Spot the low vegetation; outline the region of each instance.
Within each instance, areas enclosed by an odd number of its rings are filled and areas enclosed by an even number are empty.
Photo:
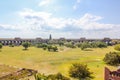
[[[118,45],[115,45],[114,49],[118,51],[120,51],[120,44],[116,44]]]
[[[1,50],[3,46],[0,42],[0,48]]]
[[[30,47],[30,43],[28,42],[23,42],[22,45],[25,49],[25,50],[29,49],[27,48]]]
[[[111,65],[115,65],[115,66],[120,64],[120,53],[116,52],[110,52],[106,54],[104,59],[105,63]]]
[[[120,52],[110,52],[106,54],[103,60],[104,60],[105,63],[113,66],[118,66],[120,63]],[[120,44],[118,44],[114,46],[114,49],[118,51],[120,51]]]
[[[14,44],[10,43],[12,44],[9,44],[9,47],[14,47]]]
[[[71,77],[81,80],[88,80],[93,79],[92,73],[93,75],[93,73],[89,71],[89,69],[86,64],[75,63],[71,65],[73,66],[70,67],[69,73],[70,77]]]
[[[43,43],[40,43],[36,44],[37,49],[38,48],[42,48],[44,50],[52,51],[53,52],[57,52],[58,50],[57,46],[47,44]]]
[[[85,50],[87,48],[107,48],[107,44],[103,42],[92,42],[90,43],[86,42],[82,42],[84,43],[78,43],[77,44],[76,43],[77,47],[81,48],[81,50]]]
[[[38,74],[35,75],[35,80],[70,80],[70,78],[64,76],[60,73],[47,75],[38,73]]]
[[[59,72],[60,72],[62,76],[65,75],[64,78],[65,76],[69,77],[70,73],[69,69],[71,69],[70,66],[73,63],[79,62],[82,63],[87,63],[88,67],[86,69],[90,68],[90,73],[93,72],[95,77],[94,80],[101,80],[102,77],[103,79],[103,74],[102,74],[104,70],[104,66],[110,66],[105,64],[105,63],[110,64],[108,63],[106,62],[107,58],[105,60],[104,56],[106,57],[107,54],[106,53],[110,52],[114,52],[115,51],[113,46],[107,46],[106,43],[101,42],[97,42],[87,43],[89,42],[81,43],[72,43],[74,42],[67,43],[67,45],[66,47],[66,43],[56,44],[48,44],[42,43],[36,44],[36,47],[32,46],[30,48],[30,44],[27,42],[26,42],[21,45],[23,46],[16,46],[13,48],[6,46],[3,49],[3,50],[0,55],[0,62],[1,62],[8,65],[15,65],[19,67],[31,68],[40,71],[40,73],[45,73],[45,76],[50,73],[53,73],[54,76],[55,74],[54,73]],[[29,48],[29,50],[27,51],[23,51],[22,49],[24,46],[25,50]],[[86,51],[87,47],[88,48],[92,49],[90,51]],[[61,51],[59,51],[57,50],[61,48],[65,49]],[[89,76],[89,77],[87,76],[86,79],[90,79],[93,78]],[[76,77],[70,76],[77,79],[79,79],[79,77]],[[83,49],[79,49],[84,46],[86,47]],[[58,53],[56,54],[50,54],[52,53]],[[104,64],[103,59],[103,57],[105,62]],[[110,67],[113,68],[114,68],[114,66]],[[113,60],[113,59],[114,58],[110,59]],[[113,64],[111,64],[111,65],[115,65]],[[79,74],[81,74],[80,73],[76,73]],[[23,54],[24,52],[24,56]],[[115,55],[114,57],[116,57]],[[110,56],[109,58],[111,58]],[[79,70],[77,71],[79,72]],[[73,78],[72,80],[74,80]]]

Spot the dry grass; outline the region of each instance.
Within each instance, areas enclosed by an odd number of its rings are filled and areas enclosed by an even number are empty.
[[[100,49],[98,48],[86,51],[82,51],[78,48],[74,49],[66,49],[62,51],[58,52],[51,52],[45,51],[41,49],[33,47],[30,47],[29,50],[25,51],[21,50],[24,48],[21,46],[19,47],[3,47],[3,48],[0,53],[0,63],[14,66],[34,69],[37,70],[42,73],[48,74],[60,72],[67,76],[68,76],[68,72],[69,68],[72,63],[79,62],[83,63],[88,64],[88,66],[92,72],[94,72],[95,79],[93,80],[103,80],[104,74],[104,67],[106,66],[103,61],[102,61],[106,53],[111,52],[109,51],[114,51],[113,47],[103,48],[105,49]],[[107,66],[111,69],[115,69],[115,67]]]

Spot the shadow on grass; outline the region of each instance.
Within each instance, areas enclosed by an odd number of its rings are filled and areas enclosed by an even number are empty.
[[[83,51],[94,51],[91,49],[86,49]]]
[[[30,49],[21,49],[24,51],[28,51]]]

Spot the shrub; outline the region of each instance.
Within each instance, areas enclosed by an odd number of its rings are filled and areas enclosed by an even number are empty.
[[[46,50],[47,48],[48,47],[43,47],[43,50]]]
[[[97,42],[93,42],[89,44],[91,45],[91,48],[97,48],[98,47]]]
[[[64,76],[60,73],[56,73],[58,74],[54,74],[48,75],[48,80],[50,79],[51,80],[70,80],[70,79]]]
[[[35,80],[49,80],[46,78],[48,77],[43,74],[37,73],[39,74],[35,74],[35,76],[34,74]]]
[[[62,41],[60,41],[58,42],[59,46],[63,46],[64,44],[64,42]]]
[[[48,51],[52,51],[56,52],[58,50],[57,46],[52,46],[50,45],[46,48],[48,48]]]
[[[118,51],[120,51],[120,44],[116,44],[118,45],[115,45],[114,49]]]
[[[9,46],[10,47],[14,47],[14,44],[11,43]]]
[[[55,53],[58,49],[57,46],[55,46],[53,47],[52,48]]]
[[[81,49],[81,50],[85,50],[87,48],[91,48],[91,45],[89,43],[85,42],[83,44],[82,42]]]
[[[120,64],[120,57],[119,53],[115,52],[110,52],[106,54],[103,60],[104,60],[106,64],[112,65],[116,65]]]
[[[97,42],[97,47],[102,48],[106,48],[107,46],[107,44],[103,42]]]
[[[60,73],[55,74],[51,74],[47,76],[48,75],[40,74],[41,73],[35,75],[35,80],[70,80],[70,79],[64,76]]]
[[[48,47],[47,45],[48,51],[50,51],[52,50],[52,46],[50,44]]]
[[[90,72],[88,67],[86,67],[88,66],[83,64],[77,63],[74,64],[73,63],[69,71],[70,78],[71,77],[76,78],[80,80],[88,80],[89,78],[89,80],[93,78],[92,74],[94,73]]]
[[[76,48],[76,46],[70,42],[69,43],[65,43],[65,46],[71,48]]]
[[[36,44],[37,49],[38,48],[42,48],[47,47],[47,44],[43,43],[40,43]]]
[[[79,49],[81,47],[82,43],[77,43],[75,44]]]
[[[1,50],[3,46],[0,42],[0,48]]]
[[[26,51],[29,46],[30,48],[30,43],[29,42],[26,42],[22,43],[22,45],[25,49]]]

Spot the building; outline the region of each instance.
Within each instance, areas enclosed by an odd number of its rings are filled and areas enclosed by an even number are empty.
[[[120,80],[120,67],[119,69],[115,71],[111,71],[106,67],[105,67],[104,80]]]
[[[83,37],[84,38],[74,39],[64,39],[66,38],[52,39],[52,37],[50,33],[49,39],[44,39],[40,38],[30,39],[26,38],[28,39],[23,39],[18,37],[14,38],[0,38],[0,43],[2,43],[4,45],[8,45],[12,44],[16,45],[20,45],[24,42],[29,42],[33,44],[40,43],[49,43],[49,41],[51,41],[57,43],[60,41],[72,42],[71,41],[74,43],[80,42],[78,43],[87,42],[95,42],[100,41],[104,42],[108,44],[109,43],[111,43],[112,39],[108,38],[100,39],[87,39]]]

